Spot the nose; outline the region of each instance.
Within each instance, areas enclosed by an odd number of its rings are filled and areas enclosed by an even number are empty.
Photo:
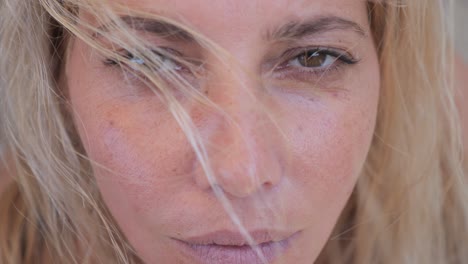
[[[205,84],[204,88],[208,91],[209,97],[219,108],[211,110],[205,116],[205,120],[200,129],[208,155],[209,163],[212,169],[214,182],[210,182],[209,178],[199,169],[195,176],[197,184],[203,189],[212,188],[214,183],[230,196],[242,198],[250,196],[262,190],[267,190],[272,188],[280,182],[283,172],[285,150],[282,143],[283,141],[278,129],[274,124],[274,114],[268,110],[268,105],[265,98],[261,82],[245,74],[240,73],[236,74],[229,70],[212,76]]]

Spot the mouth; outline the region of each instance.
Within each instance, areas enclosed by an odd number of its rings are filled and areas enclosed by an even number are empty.
[[[255,243],[249,244],[245,238],[238,232],[220,231],[201,236],[184,239],[182,240],[173,238],[181,252],[196,263],[216,264],[220,263],[229,264],[241,264],[245,263],[254,264],[263,264],[270,263],[285,253],[290,246],[292,241],[299,235],[299,232],[286,234],[281,234],[266,230],[267,231],[255,231],[250,234]]]

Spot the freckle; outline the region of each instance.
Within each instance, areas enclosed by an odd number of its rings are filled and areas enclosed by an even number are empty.
[[[109,126],[113,127],[114,125],[114,121],[112,120],[109,121]]]
[[[300,125],[299,124],[298,129],[301,133],[303,130],[303,129],[302,125]]]

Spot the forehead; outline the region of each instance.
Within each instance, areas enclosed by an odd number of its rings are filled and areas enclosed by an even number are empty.
[[[251,29],[257,28],[257,29],[281,23],[288,20],[298,20],[307,19],[319,16],[336,15],[354,21],[360,24],[365,28],[368,24],[367,17],[366,0],[218,0],[214,1],[198,0],[119,0],[115,3],[121,4],[130,8],[159,14],[170,17],[188,24],[206,33],[223,31],[227,34],[235,32],[244,32]]]

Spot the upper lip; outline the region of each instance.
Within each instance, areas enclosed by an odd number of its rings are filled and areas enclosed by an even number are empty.
[[[211,232],[204,234],[190,237],[182,239],[176,239],[183,242],[194,245],[208,245],[231,246],[244,246],[251,245],[247,239],[239,231],[221,230]],[[253,245],[257,245],[266,243],[277,242],[287,239],[295,233],[265,229],[260,230],[254,230],[248,232],[253,240]]]

